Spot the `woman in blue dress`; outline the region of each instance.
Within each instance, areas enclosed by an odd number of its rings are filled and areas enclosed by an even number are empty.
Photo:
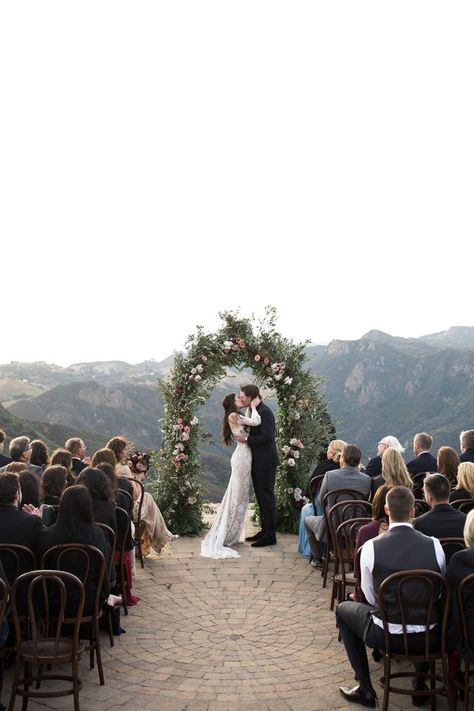
[[[310,515],[315,515],[316,508],[316,515],[322,515],[323,512],[317,499],[317,491],[314,500],[307,503],[301,510],[299,528],[298,551],[305,557],[309,559],[311,553],[304,523],[305,518]],[[327,459],[318,464],[310,477],[310,481],[314,476],[323,475],[327,472],[340,468],[340,457],[343,449],[346,443],[341,440],[333,440],[328,444],[327,455]],[[305,495],[309,496],[309,481]]]

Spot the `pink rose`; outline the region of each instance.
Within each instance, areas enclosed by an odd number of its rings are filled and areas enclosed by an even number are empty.
[[[261,357],[258,353],[257,356],[256,354],[254,358],[255,362],[259,363],[258,362],[260,361]]]
[[[186,425],[185,427],[184,425],[184,430],[185,432],[189,432],[190,431],[190,427]]]
[[[267,357],[265,357],[264,360],[264,364],[267,365],[270,363],[270,359]]]
[[[208,360],[208,358],[204,355],[202,355],[201,358],[202,362],[206,363]]]

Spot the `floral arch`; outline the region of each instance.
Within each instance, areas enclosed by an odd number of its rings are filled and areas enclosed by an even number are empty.
[[[279,531],[296,532],[302,503],[301,490],[305,488],[310,470],[320,452],[325,449],[334,431],[324,401],[319,393],[320,379],[308,370],[305,344],[296,344],[280,335],[276,329],[276,309],[268,307],[262,320],[243,318],[233,311],[219,314],[223,325],[216,332],[206,333],[201,326],[188,338],[184,352],[176,354],[173,368],[167,380],[158,382],[164,401],[164,413],[162,423],[162,445],[155,460],[157,475],[152,490],[170,530],[182,534],[197,534],[202,527],[203,499],[199,442],[210,437],[202,429],[196,412],[230,367],[251,368],[255,381],[266,393],[271,389],[277,401],[276,420],[276,440],[280,461],[275,488]]]

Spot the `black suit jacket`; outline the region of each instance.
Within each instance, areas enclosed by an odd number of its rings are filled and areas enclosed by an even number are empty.
[[[87,467],[88,465],[83,462],[78,458],[73,456],[72,461],[72,470],[76,476],[81,473],[81,471]]]
[[[460,462],[474,462],[474,449],[467,449],[464,453],[460,454]]]
[[[17,544],[25,546],[37,554],[37,548],[39,537],[44,528],[40,518],[34,515],[29,514],[12,505],[0,506],[0,543],[9,544]],[[2,559],[6,575],[11,584],[14,582],[14,566],[10,556]],[[30,569],[28,559],[20,556],[21,566],[21,573],[26,572]]]
[[[382,457],[378,455],[370,459],[365,469],[364,473],[373,478],[374,477],[381,475],[382,469]]]
[[[424,452],[411,461],[406,465],[408,470],[411,475],[415,475],[419,473],[426,472],[437,472],[437,459],[428,452]]]
[[[0,468],[2,468],[9,464],[12,460],[11,458],[7,456],[0,453]]]
[[[271,409],[261,402],[256,409],[261,418],[261,424],[256,427],[250,427],[249,435],[247,442],[252,451],[252,472],[257,472],[273,470],[279,465],[279,461],[275,441],[275,419]]]
[[[449,504],[438,504],[426,513],[414,519],[413,523],[413,527],[417,530],[426,535],[435,537],[439,539],[442,538],[454,537],[463,538],[463,532],[466,519],[466,514],[458,511]]]

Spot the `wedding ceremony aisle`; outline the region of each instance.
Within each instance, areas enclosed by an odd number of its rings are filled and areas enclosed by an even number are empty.
[[[143,570],[138,567],[134,593],[142,599],[122,620],[126,631],[111,648],[105,635],[101,637],[106,685],[100,687],[96,669],[88,670],[88,654],[81,661],[82,690],[80,695],[81,711],[106,711],[116,708],[154,709],[160,711],[310,711],[361,707],[345,702],[338,692],[339,685],[352,685],[354,677],[342,645],[338,642],[333,613],[329,609],[329,588],[321,589],[322,577],[296,552],[297,536],[280,535],[276,546],[256,550],[248,544],[239,546],[240,558],[225,561],[200,558],[200,538],[184,537],[173,542],[160,558],[153,556],[147,559]],[[72,698],[30,702],[29,709],[73,709]],[[390,709],[411,708],[411,698],[392,695]],[[9,668],[5,674],[2,702],[7,704],[12,672]],[[381,665],[370,662],[374,684],[380,697],[378,680],[382,673]],[[447,708],[446,700],[437,697],[439,711]],[[14,709],[22,708],[19,699]],[[255,532],[249,524],[248,534]]]

